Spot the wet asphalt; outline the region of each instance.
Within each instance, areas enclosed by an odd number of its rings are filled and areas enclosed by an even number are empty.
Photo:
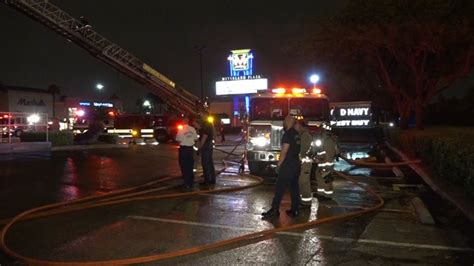
[[[23,255],[46,260],[81,261],[107,260],[152,255],[203,245],[250,233],[291,224],[307,222],[372,206],[377,201],[360,187],[340,178],[335,180],[335,193],[332,200],[318,202],[315,198],[310,210],[302,210],[298,218],[289,218],[284,212],[290,205],[289,195],[285,195],[279,218],[266,221],[261,219],[260,213],[269,207],[273,194],[272,178],[266,178],[265,183],[257,187],[236,192],[212,194],[182,198],[140,201],[91,209],[26,221],[16,224],[7,235],[8,247]],[[394,191],[393,185],[406,183],[405,178],[395,176],[392,171],[353,167],[340,160],[336,167],[353,175],[364,185],[370,185],[386,202],[382,209],[374,213],[343,221],[323,224],[313,228],[279,233],[273,237],[257,241],[247,241],[191,255],[149,263],[144,265],[224,265],[247,264],[304,265],[472,265],[474,258],[472,239],[463,226],[452,226],[444,220],[434,225],[421,225],[409,201],[420,192],[409,190]],[[115,149],[11,155],[1,157],[0,162],[0,218],[6,218],[30,208],[54,202],[70,200],[89,195],[97,195],[118,189],[137,185],[166,176],[179,176],[176,147],[170,143],[156,146],[133,146],[127,149]],[[254,183],[255,179],[237,173],[238,165],[230,163],[229,168],[218,177],[216,188],[234,187]],[[366,157],[370,146],[357,144],[343,147],[353,157]],[[223,169],[222,159],[238,161],[237,155],[228,157],[223,153],[215,151],[216,168]],[[0,265],[11,265],[19,262],[0,253]],[[180,192],[177,187],[153,193],[153,195]],[[182,182],[179,178],[162,185],[175,186]],[[218,148],[230,151],[234,142],[230,142]],[[238,147],[235,153],[242,152],[243,147]]]

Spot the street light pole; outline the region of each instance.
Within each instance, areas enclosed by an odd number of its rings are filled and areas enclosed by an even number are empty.
[[[201,101],[204,101],[204,96],[203,79],[203,50],[207,48],[206,47],[205,45],[197,45],[193,47],[196,49],[198,49],[199,53],[200,65],[200,97]]]

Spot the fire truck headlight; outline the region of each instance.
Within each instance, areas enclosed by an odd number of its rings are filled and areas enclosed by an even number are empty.
[[[35,114],[33,114],[27,117],[27,122],[31,124],[37,123],[41,120],[40,119],[39,115]]]
[[[269,144],[270,142],[270,140],[264,136],[258,136],[260,137],[251,138],[250,141],[253,145],[260,147],[263,147]]]

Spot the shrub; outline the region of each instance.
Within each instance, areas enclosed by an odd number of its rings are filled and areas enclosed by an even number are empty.
[[[100,134],[98,137],[98,141],[110,144],[117,144],[119,141],[119,135],[117,134]]]
[[[393,131],[389,133],[389,137],[394,144],[400,147],[404,150],[422,159],[425,163],[429,164],[435,176],[446,180],[452,183],[463,187],[466,193],[469,197],[474,198],[474,131],[470,128],[435,128],[422,131]]]
[[[52,144],[52,146],[62,146],[73,145],[73,133],[70,131],[58,131],[56,132],[49,132],[48,139]],[[23,132],[20,137],[21,142],[42,142],[46,141],[46,132]]]
[[[44,132],[23,132],[20,136],[21,143],[22,142],[42,142],[46,141],[46,133]]]
[[[58,131],[50,133],[50,141],[52,142],[52,146],[66,146],[73,145],[74,143],[73,138],[74,140],[74,135],[72,131],[68,131],[64,130],[65,131]]]

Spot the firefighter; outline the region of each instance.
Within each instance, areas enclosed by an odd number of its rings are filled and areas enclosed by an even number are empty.
[[[225,140],[224,124],[222,120],[221,120],[219,124],[219,129],[221,137],[221,142],[224,142]]]
[[[192,189],[194,182],[194,174],[193,170],[194,164],[194,149],[193,147],[197,139],[197,134],[195,128],[189,125],[189,118],[185,117],[182,120],[184,124],[183,128],[178,131],[176,136],[176,140],[179,144],[179,164],[184,181],[183,187],[186,191]]]
[[[333,189],[333,179],[334,161],[338,159],[339,154],[339,150],[336,136],[331,132],[331,127],[325,124],[321,126],[320,144],[321,148],[319,150],[316,154],[317,158],[318,167],[316,171],[316,175],[318,187],[317,192],[313,195],[321,200],[325,200],[332,199]]]
[[[287,185],[290,185],[291,201],[291,209],[286,210],[287,216],[295,217],[299,215],[299,205],[300,201],[298,179],[301,167],[301,163],[299,158],[300,146],[300,137],[298,132],[294,128],[295,120],[292,116],[287,116],[284,121],[285,132],[282,137],[281,144],[282,144],[281,155],[278,164],[278,175],[274,197],[272,203],[271,209],[261,214],[263,219],[266,219],[279,216],[279,209],[282,198]]]
[[[308,156],[308,152],[311,148],[312,136],[308,129],[306,123],[301,116],[299,120],[298,118],[295,125],[295,129],[299,132],[300,136],[301,145],[300,149],[301,171],[299,177],[299,187],[301,199],[301,208],[307,208],[311,206],[312,196],[310,178],[313,160]]]
[[[204,181],[199,184],[201,185],[212,185],[216,184],[216,180],[215,169],[213,159],[214,134],[214,126],[211,121],[201,119],[201,124],[197,126],[199,126],[199,134],[198,149],[201,156],[201,161],[204,177]]]

